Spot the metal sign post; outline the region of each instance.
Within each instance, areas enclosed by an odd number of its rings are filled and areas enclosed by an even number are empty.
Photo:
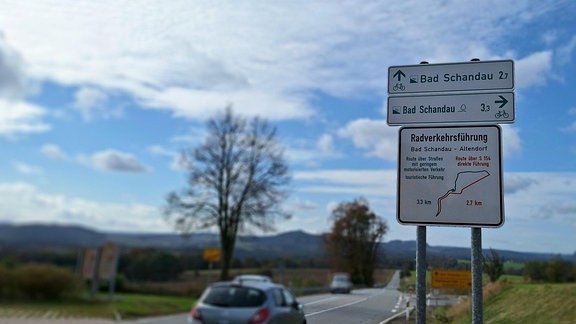
[[[471,251],[472,285],[472,323],[477,324],[483,323],[483,301],[482,278],[483,269],[482,260],[482,241],[481,228],[471,228]]]
[[[426,253],[426,226],[417,226],[417,240],[416,263],[416,323],[421,324],[426,323],[426,272],[427,268]]]

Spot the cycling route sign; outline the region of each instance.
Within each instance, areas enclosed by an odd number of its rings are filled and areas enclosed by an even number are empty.
[[[388,93],[396,95],[412,93],[466,91],[514,89],[514,65],[512,60],[498,60],[496,61],[475,61],[454,63],[434,64],[426,64],[399,66],[391,66],[388,70]]]
[[[398,175],[397,218],[400,224],[413,225],[462,226],[469,227],[501,227],[504,221],[502,186],[501,147],[501,128],[497,125],[471,126],[439,127],[404,127],[400,129]]]
[[[434,123],[489,122],[500,123],[513,123],[515,118],[514,99],[514,92],[493,92],[491,93],[458,93],[446,95],[392,96],[388,97],[388,106],[387,123],[390,125],[400,125]]]

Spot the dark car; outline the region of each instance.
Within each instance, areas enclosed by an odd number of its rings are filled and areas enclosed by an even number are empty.
[[[198,301],[193,307],[188,317],[188,324],[208,324],[215,323],[238,324],[306,324],[302,305],[298,303],[294,296],[282,285],[270,282],[242,281],[231,281],[214,283],[207,287]]]

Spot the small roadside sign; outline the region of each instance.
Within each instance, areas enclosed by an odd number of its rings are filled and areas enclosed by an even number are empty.
[[[431,271],[431,284],[432,288],[465,288],[470,289],[472,284],[472,276],[470,271],[443,270],[436,269]]]
[[[388,106],[387,123],[390,125],[398,125],[434,123],[480,122],[509,123],[513,123],[515,119],[515,104],[513,92],[494,92],[490,93],[477,93],[467,94],[459,93],[448,95],[395,96],[388,97]]]
[[[117,265],[118,261],[118,248],[116,244],[112,242],[108,242],[101,247],[101,251],[98,274],[98,279],[105,279],[109,280],[114,278],[116,274]]]
[[[438,64],[426,64],[399,66],[391,66],[388,70],[388,94],[394,94],[414,93],[423,92],[439,92],[462,91],[485,90],[514,89],[514,65],[512,60],[501,60],[499,61],[475,61],[454,63]]]
[[[207,261],[219,261],[220,259],[221,254],[221,250],[217,248],[205,248],[203,252],[203,259]]]

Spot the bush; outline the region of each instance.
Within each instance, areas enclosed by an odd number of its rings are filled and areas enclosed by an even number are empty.
[[[14,270],[16,274],[16,289],[23,297],[31,299],[38,299],[55,300],[66,296],[78,294],[80,290],[81,283],[77,277],[69,270],[52,265],[30,264],[18,267]]]
[[[16,293],[15,274],[13,270],[5,266],[0,266],[0,298],[5,299],[11,299],[15,297]]]

